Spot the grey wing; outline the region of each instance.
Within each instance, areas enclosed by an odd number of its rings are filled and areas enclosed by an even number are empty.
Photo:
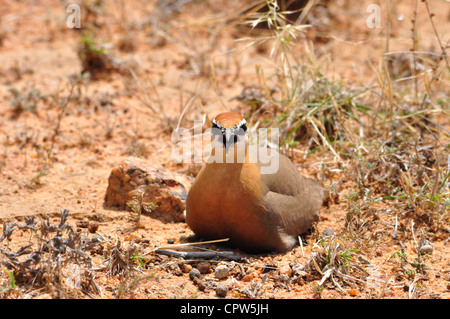
[[[266,208],[269,214],[276,218],[279,224],[285,231],[288,235],[295,236],[299,235],[309,229],[318,218],[323,196],[323,188],[314,180],[301,176],[295,167],[288,158],[280,154],[280,163],[278,171],[273,174],[261,174],[261,181],[267,186],[266,192],[263,198],[263,204]]]

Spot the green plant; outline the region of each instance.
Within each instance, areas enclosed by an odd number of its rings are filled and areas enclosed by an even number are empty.
[[[368,274],[362,267],[370,265],[370,262],[361,255],[357,254],[358,249],[345,249],[342,242],[333,237],[327,238],[329,239],[322,238],[315,244],[314,244],[310,258],[306,264],[305,269],[309,270],[310,274],[322,276],[317,286],[323,286],[324,282],[329,282],[342,291],[342,285],[347,284],[356,284],[365,283]]]
[[[17,288],[15,281],[14,274],[13,272],[5,269],[3,269],[7,274],[9,278],[8,284],[8,288],[11,289]]]
[[[109,55],[104,46],[101,45],[96,42],[93,34],[87,33],[82,33],[79,48],[77,53],[80,60],[82,68],[80,73],[84,73],[88,72],[93,80],[98,80],[103,76],[120,70],[118,63]]]
[[[417,274],[424,275],[428,268],[425,264],[425,260],[426,256],[421,256],[419,252],[417,255],[411,262],[403,249],[395,252],[387,259],[390,260],[396,257],[400,260],[400,268],[403,272],[406,277],[413,277]]]
[[[0,298],[7,298],[14,292],[19,293],[19,291],[15,288],[17,288],[14,276],[14,274],[12,271],[5,269],[0,270],[6,274],[8,278],[5,282],[0,285]]]
[[[311,283],[311,288],[315,297],[315,298],[320,299],[322,297],[322,293],[325,288],[324,286],[320,285],[316,282],[315,281],[312,285]]]

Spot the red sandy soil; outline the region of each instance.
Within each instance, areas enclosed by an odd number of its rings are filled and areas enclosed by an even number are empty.
[[[69,97],[69,76],[76,76],[82,69],[77,53],[81,31],[66,28],[66,8],[61,1],[3,1],[0,10],[0,221],[23,220],[27,216],[47,214],[57,224],[61,210],[68,209],[70,213],[68,222],[73,225],[81,221],[98,221],[98,233],[121,240],[124,245],[138,244],[144,252],[169,243],[180,243],[193,234],[185,223],[165,223],[142,214],[139,228],[129,212],[103,208],[103,201],[111,168],[128,156],[139,155],[152,165],[183,173],[193,164],[177,164],[169,159],[172,148],[171,132],[176,126],[182,111],[193,97],[198,95],[182,120],[181,127],[190,127],[205,114],[210,118],[225,110],[250,110],[236,99],[245,85],[258,84],[255,65],[260,65],[268,76],[271,67],[268,57],[270,44],[245,48],[248,43],[234,40],[247,36],[248,28],[222,23],[246,6],[239,1],[193,1],[181,7],[180,12],[161,13],[156,7],[156,1],[106,1],[99,15],[90,18],[97,31],[96,39],[112,45],[108,52],[123,64],[131,65],[140,83],[128,74],[114,72],[76,87],[64,112],[58,107]],[[321,298],[409,298],[414,280],[413,298],[449,298],[450,285],[448,233],[442,232],[433,237],[433,253],[423,259],[428,271],[420,278],[399,273],[400,261],[395,255],[401,248],[399,241],[392,238],[395,221],[394,215],[386,212],[387,204],[379,203],[373,207],[379,211],[379,219],[372,227],[366,241],[362,241],[360,252],[372,265],[369,270],[376,285],[343,283],[341,291],[328,282],[320,293]],[[385,46],[385,29],[368,29],[365,23],[367,2],[348,9],[342,0],[325,7],[320,23],[304,33],[314,44],[315,54],[330,80],[342,81],[355,87],[378,82],[369,61],[377,68]],[[315,243],[325,229],[330,228],[347,249],[354,249],[345,230],[346,203],[341,198],[322,208],[320,220],[312,234],[303,237],[308,243],[287,253],[246,256],[250,262],[235,266],[224,282],[228,285],[227,298],[247,298],[245,291],[255,289],[258,298],[314,298],[319,296],[316,287],[322,276],[306,276],[304,280],[283,282],[279,275],[292,276],[292,267],[298,264],[304,265],[310,258]],[[110,276],[101,270],[95,273],[100,292],[91,292],[90,296],[100,298],[216,298],[213,269],[220,263],[231,265],[229,261],[210,261],[212,270],[202,278],[211,285],[203,291],[189,278],[188,271],[198,263],[149,254],[150,262],[145,270],[127,276]],[[393,11],[390,44],[390,51],[408,51],[411,47],[411,21],[415,4],[399,2]],[[439,51],[424,5],[420,2],[418,37],[423,51]],[[303,157],[306,146],[299,145],[292,158],[303,175],[320,179],[317,154]],[[440,34],[447,40],[450,27],[450,5],[444,1],[429,1]],[[55,292],[46,288],[17,285],[16,292],[5,294],[9,298],[55,298]],[[35,110],[15,113],[10,88],[18,89],[22,97],[31,92],[37,92]],[[405,253],[409,261],[415,259],[414,240],[411,234],[411,219],[400,220]],[[25,230],[16,230],[8,248],[20,247],[28,238]],[[64,297],[85,298],[89,296],[69,289]],[[118,49],[123,40],[134,45],[129,52]],[[3,269],[0,273],[0,284],[5,285],[9,277]],[[385,9],[382,5],[382,26],[386,26]],[[264,266],[269,264],[277,269],[265,273]],[[98,255],[93,255],[94,265],[103,259]],[[308,49],[298,46],[299,55]],[[215,249],[233,250],[217,245]],[[331,185],[332,177],[323,184]],[[342,178],[337,171],[335,179]],[[211,65],[215,67],[211,77]]]

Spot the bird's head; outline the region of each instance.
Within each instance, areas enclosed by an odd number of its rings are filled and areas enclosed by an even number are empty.
[[[246,120],[240,115],[236,113],[230,112],[226,112],[218,115],[212,120],[212,134],[214,139],[222,144],[228,154],[230,147],[241,143],[244,144],[246,140],[247,128],[246,124]]]

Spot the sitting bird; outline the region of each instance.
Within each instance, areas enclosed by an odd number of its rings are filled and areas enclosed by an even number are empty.
[[[216,116],[212,123],[212,135],[213,139],[211,155],[198,173],[188,193],[186,204],[186,222],[195,234],[205,239],[218,239],[229,238],[229,244],[248,252],[282,252],[291,249],[298,241],[298,236],[308,230],[318,218],[323,196],[323,189],[316,181],[302,176],[288,158],[274,150],[264,160],[260,154],[265,154],[260,146],[249,146],[246,120],[238,113],[226,112]]]

